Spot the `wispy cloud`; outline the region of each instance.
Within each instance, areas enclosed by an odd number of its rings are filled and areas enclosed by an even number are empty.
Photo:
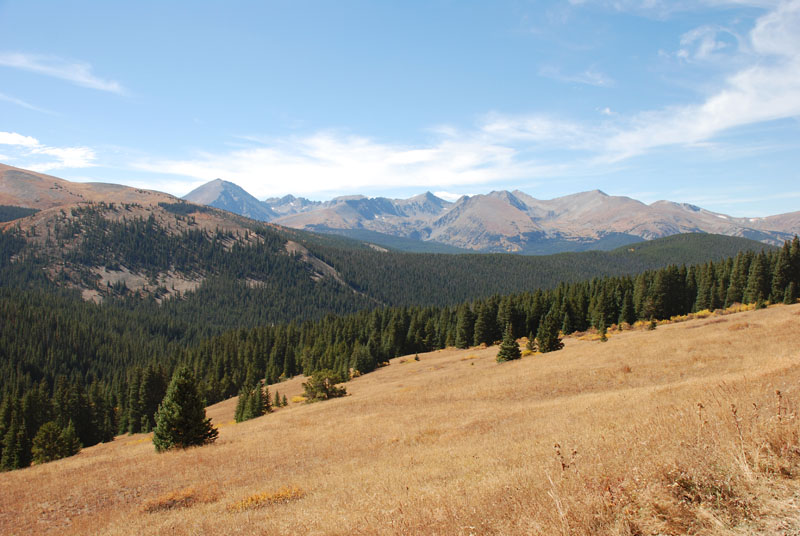
[[[548,78],[569,83],[576,83],[600,87],[608,87],[614,85],[614,80],[605,74],[592,67],[577,73],[564,73],[558,68],[550,65],[541,67],[538,75]]]
[[[0,101],[5,101],[24,108],[42,113],[53,114],[54,112],[35,106],[21,99],[16,98],[2,93],[0,93]]]
[[[291,192],[303,194],[345,191],[382,187],[417,187],[486,184],[497,181],[552,175],[556,170],[555,166],[539,164],[533,159],[519,160],[513,147],[497,143],[475,132],[443,135],[433,144],[423,147],[406,146],[382,143],[363,137],[343,135],[333,132],[321,132],[304,137],[298,137],[220,154],[200,153],[193,158],[180,160],[163,160],[153,159],[134,162],[134,167],[155,173],[179,175],[205,181],[221,178],[233,181],[259,197]],[[186,183],[186,192],[198,183]]]
[[[22,53],[16,52],[0,52],[0,66],[15,68],[48,76],[68,81],[79,86],[120,94],[124,94],[125,90],[118,82],[101,78],[93,74],[91,65],[85,62],[69,60],[55,56]]]
[[[95,166],[96,155],[93,149],[86,147],[55,147],[42,144],[37,138],[13,132],[0,132],[0,145],[6,146],[6,150],[12,153],[2,156],[2,160],[35,171],[44,172],[56,169],[73,168],[83,168]]]

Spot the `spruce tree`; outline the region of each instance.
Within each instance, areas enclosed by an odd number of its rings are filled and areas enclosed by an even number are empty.
[[[535,340],[535,338],[532,332],[530,332],[527,338],[526,347],[527,350],[533,352],[537,350],[537,346]]]
[[[238,395],[237,404],[235,410],[235,420],[237,423],[245,420],[243,417],[246,404],[249,397],[249,390],[243,386],[240,390]]]
[[[514,339],[512,329],[511,322],[507,323],[505,333],[496,358],[497,362],[502,362],[521,358],[521,353],[517,341]]]
[[[81,449],[81,444],[75,429],[74,423],[70,421],[65,429],[63,429],[59,437],[60,445],[61,443],[62,453],[64,457],[71,456],[78,453]]]
[[[480,306],[477,310],[477,314],[474,325],[473,344],[477,346],[483,343],[489,346],[493,343],[493,330],[490,324],[490,318],[491,313],[488,306]]]
[[[624,323],[628,323],[630,325],[634,324],[636,320],[632,294],[626,290],[623,297],[618,323],[620,326]]]
[[[43,463],[59,459],[63,457],[60,439],[60,435],[62,431],[54,422],[50,421],[41,426],[33,440],[32,445],[32,457],[34,463]]]
[[[564,347],[559,336],[559,322],[557,318],[558,311],[556,306],[554,305],[541,323],[537,332],[537,338],[538,348],[540,352],[544,353],[558,350]]]
[[[186,448],[191,446],[202,445],[214,442],[218,435],[217,429],[212,426],[210,419],[206,417],[203,402],[199,395],[194,376],[187,366],[183,366],[176,370],[169,385],[165,396],[156,414],[156,423],[153,440],[155,448],[159,452],[175,448]]]
[[[465,349],[471,345],[474,339],[474,315],[468,304],[464,304],[459,309],[457,318],[455,340],[455,347]]]
[[[793,280],[787,287],[784,296],[783,303],[789,305],[793,304],[797,302],[798,295],[797,290],[797,286]]]
[[[4,470],[11,470],[26,467],[30,464],[30,449],[25,432],[25,424],[19,414],[20,412],[15,411],[11,419],[11,423],[3,439],[3,450],[2,459],[0,459],[0,467]]]
[[[605,343],[608,339],[607,336],[607,327],[605,321],[605,317],[601,316],[598,327],[598,332],[600,336],[600,341]]]
[[[282,397],[282,406],[288,406],[288,400],[285,394]]]

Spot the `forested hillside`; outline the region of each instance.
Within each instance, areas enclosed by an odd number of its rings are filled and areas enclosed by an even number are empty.
[[[61,431],[73,427],[84,446],[111,438],[114,432],[148,430],[171,371],[180,364],[189,364],[201,380],[201,389],[208,404],[230,396],[264,378],[269,384],[296,374],[330,368],[344,378],[353,372],[367,373],[390,357],[453,345],[461,347],[497,341],[504,326],[511,326],[514,336],[543,337],[542,330],[569,333],[596,326],[669,316],[739,302],[792,301],[800,283],[800,243],[796,240],[777,251],[740,253],[734,258],[687,267],[672,266],[634,276],[625,275],[552,285],[531,283],[528,292],[501,296],[487,286],[472,291],[488,297],[455,305],[453,295],[422,305],[403,303],[400,298],[418,289],[423,299],[446,281],[441,273],[436,280],[426,276],[438,269],[458,270],[439,294],[469,295],[478,268],[500,280],[517,274],[522,285],[525,263],[504,272],[503,258],[518,263],[526,258],[505,256],[420,256],[321,246],[319,237],[292,235],[337,268],[349,282],[361,276],[384,257],[396,264],[382,267],[387,290],[350,316],[329,316],[315,321],[308,308],[297,309],[309,320],[284,323],[258,322],[260,310],[271,310],[267,294],[249,293],[250,285],[229,275],[208,278],[197,291],[158,303],[153,297],[115,296],[100,305],[82,300],[76,291],[60,289],[37,273],[39,259],[29,251],[24,257],[25,241],[12,233],[4,236],[0,256],[5,282],[17,282],[16,288],[4,287],[0,293],[0,350],[4,353],[0,372],[3,401],[0,416],[3,467],[9,469],[30,463],[32,442],[42,424],[54,420]],[[643,248],[650,259],[627,249],[610,254],[561,255],[546,259],[551,269],[563,269],[577,280],[583,272],[575,271],[576,260],[586,257],[597,266],[593,271],[622,270],[612,259],[635,259],[624,266],[633,271],[678,246],[674,241]],[[121,243],[94,251],[72,250],[84,262],[117,262],[126,245],[126,229],[112,226]],[[246,270],[235,255],[269,258],[268,238],[249,246],[232,245],[228,252],[242,247],[226,265],[231,271]],[[221,249],[202,245],[187,264],[193,269],[210,266],[216,255],[227,260]],[[176,258],[177,242],[172,249],[155,250],[137,261],[144,270],[155,266],[152,255]],[[319,315],[333,302],[312,292],[298,303],[310,302]],[[331,297],[344,286],[331,276],[312,284],[331,285]],[[152,222],[134,222],[146,235],[161,236]],[[402,307],[379,307],[380,299],[397,300]],[[271,253],[300,262],[299,257],[278,253],[278,240]],[[694,251],[713,251],[710,241]],[[344,270],[346,259],[351,259],[352,274]],[[457,259],[462,264],[448,264],[440,259]],[[222,328],[234,325],[240,328],[221,333]],[[347,296],[363,296],[350,288]]]

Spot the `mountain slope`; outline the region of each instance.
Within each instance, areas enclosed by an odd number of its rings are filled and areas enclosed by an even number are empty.
[[[65,460],[0,475],[0,496],[5,497],[0,523],[11,534],[162,534],[165,527],[180,527],[178,533],[230,534],[255,525],[266,534],[489,534],[501,531],[505,534],[618,534],[620,525],[644,534],[726,533],[757,534],[795,534],[800,528],[790,496],[800,493],[797,479],[784,477],[775,467],[796,473],[796,418],[775,419],[775,407],[783,403],[783,415],[795,416],[800,372],[796,364],[797,305],[662,326],[655,330],[611,332],[607,343],[568,337],[564,350],[497,365],[497,348],[440,351],[393,359],[390,365],[344,384],[350,396],[317,404],[292,403],[270,415],[233,425],[234,398],[207,409],[220,434],[216,445],[165,454],[156,454],[148,434],[124,435]],[[292,398],[303,394],[300,377],[269,387]],[[235,507],[249,498],[256,504],[258,495],[287,500],[253,509]],[[731,414],[731,405],[744,414],[741,425]],[[787,449],[766,449],[783,438]],[[761,463],[742,464],[742,456]]]
[[[278,215],[267,206],[235,184],[221,179],[217,179],[199,187],[182,198],[192,203],[211,206],[250,218],[255,220],[268,221],[275,219]]]
[[[92,182],[88,183],[72,182],[48,175],[6,165],[0,163],[0,205],[6,205],[37,209],[43,209],[88,202],[125,203],[136,203],[146,205],[156,204],[160,202],[173,202],[178,199],[168,194],[156,191],[140,189],[114,184]]]

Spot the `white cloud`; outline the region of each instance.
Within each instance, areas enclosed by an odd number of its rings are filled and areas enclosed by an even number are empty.
[[[12,132],[0,132],[0,145],[6,145],[28,147],[34,147],[39,146],[39,141],[33,137],[27,136]]]
[[[517,158],[517,149],[510,145],[496,142],[479,131],[463,133],[449,131],[428,147],[416,147],[388,144],[357,136],[344,136],[331,132],[323,132],[220,154],[200,153],[195,158],[180,160],[147,160],[134,163],[134,167],[156,173],[179,175],[205,181],[221,178],[237,183],[259,198],[285,193],[302,194],[340,192],[382,187],[427,187],[479,184],[552,175],[557,169],[553,166],[541,164],[533,160]],[[194,182],[187,181],[182,193],[188,192]]]
[[[121,94],[125,92],[124,88],[116,81],[103,79],[93,74],[91,65],[85,62],[68,60],[55,56],[50,56],[12,52],[0,52],[0,66],[11,67],[65,80],[80,86],[98,90]]]
[[[35,138],[12,132],[0,132],[0,145],[5,145],[14,149],[13,155],[4,155],[1,159],[7,161],[13,160],[21,167],[41,172],[65,168],[83,168],[93,166],[96,159],[96,154],[92,149],[85,147],[55,147],[44,145]]]
[[[96,158],[96,154],[92,149],[85,147],[67,147],[63,148],[47,147],[37,147],[30,152],[35,155],[45,155],[55,157],[55,160],[51,160],[39,163],[35,163],[29,166],[30,170],[41,172],[49,171],[54,169],[71,168],[81,168],[92,167]]]

